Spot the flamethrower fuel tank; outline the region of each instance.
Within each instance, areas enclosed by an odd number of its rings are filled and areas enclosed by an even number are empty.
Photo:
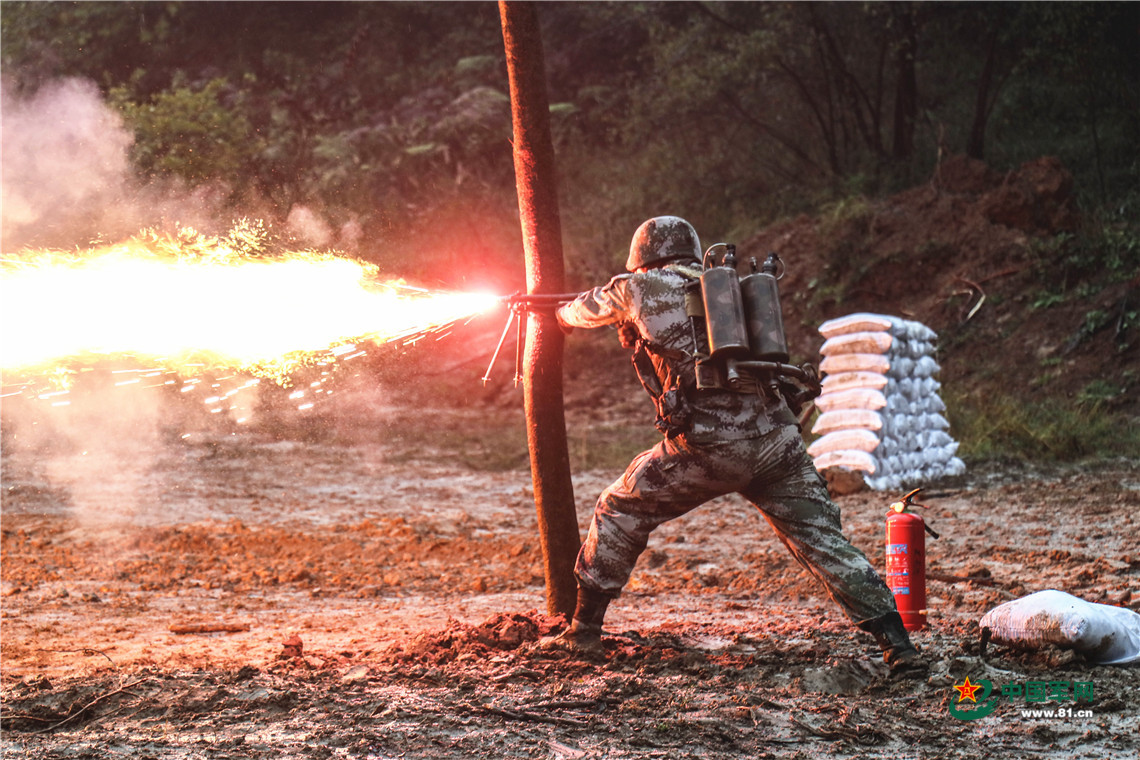
[[[747,357],[749,350],[749,345],[739,278],[735,266],[735,256],[730,245],[729,253],[725,255],[723,265],[705,268],[700,278],[710,355],[714,357]]]
[[[753,272],[742,279],[740,285],[747,325],[747,332],[753,357],[758,360],[785,363],[790,360],[783,323],[776,276],[778,257],[773,252],[758,272],[755,259],[751,260]]]

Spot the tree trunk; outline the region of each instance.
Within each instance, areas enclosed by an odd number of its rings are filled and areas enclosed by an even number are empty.
[[[968,139],[966,152],[968,157],[979,160],[984,160],[985,135],[990,106],[990,92],[992,87],[997,49],[998,33],[996,29],[991,31],[987,46],[986,57],[980,77],[975,100],[975,109],[974,118]]]
[[[901,29],[896,50],[896,73],[897,77],[894,113],[892,154],[894,158],[901,161],[911,158],[914,150],[914,134],[918,111],[917,80],[915,67],[918,42],[914,8],[908,4],[901,7],[897,5],[891,7],[895,9],[894,19],[899,22]]]
[[[514,160],[526,269],[528,293],[563,293],[564,270],[553,146],[551,136],[543,54],[535,4],[503,0],[499,3],[509,79],[512,108]],[[571,616],[575,608],[577,588],[573,570],[580,543],[570,471],[563,402],[562,359],[564,336],[555,319],[537,312],[528,319],[523,367],[524,405],[536,509],[544,561],[548,613]]]

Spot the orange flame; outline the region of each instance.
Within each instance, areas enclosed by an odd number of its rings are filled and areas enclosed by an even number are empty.
[[[381,282],[375,265],[326,253],[306,251],[267,256],[259,248],[263,233],[249,226],[236,228],[227,238],[207,238],[187,229],[174,237],[145,233],[121,244],[94,248],[75,254],[52,251],[29,252],[3,260],[2,277],[0,365],[5,369],[44,370],[72,356],[125,355],[173,369],[209,365],[233,367],[259,376],[279,376],[318,351],[342,357],[365,347],[359,344],[406,340],[478,314],[500,302],[496,295],[426,291],[398,281]]]

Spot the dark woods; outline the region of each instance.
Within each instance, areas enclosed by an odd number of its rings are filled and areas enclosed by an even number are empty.
[[[771,221],[861,195],[884,194],[925,181],[941,158],[966,153],[1004,171],[1041,155],[1058,156],[1075,177],[1084,208],[1136,216],[1140,134],[1140,6],[1128,3],[622,3],[540,3],[568,263],[586,281],[616,269],[633,228],[649,213],[682,213],[710,235],[749,233]],[[407,270],[429,269],[422,253],[430,248],[436,276],[445,280],[474,263],[507,279],[516,276],[519,261],[506,70],[495,3],[3,3],[3,69],[6,97],[28,97],[46,83],[70,76],[93,81],[133,135],[131,167],[144,178],[210,188],[234,211],[284,219],[300,204],[334,225],[358,224],[353,253]]]

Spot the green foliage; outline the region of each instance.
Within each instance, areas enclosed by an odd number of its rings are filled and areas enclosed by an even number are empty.
[[[1107,402],[1117,399],[1126,389],[1101,381],[1095,381],[1084,389],[1075,402],[1060,400],[1028,400],[1024,397],[947,395],[946,401],[951,428],[960,444],[959,455],[968,460],[1002,459],[1062,461],[1104,456],[1135,456],[1140,453],[1140,421],[1114,413]]]
[[[136,138],[132,154],[133,162],[144,175],[182,178],[192,186],[220,179],[238,181],[249,175],[249,167],[261,147],[248,118],[222,103],[222,95],[228,88],[226,80],[218,78],[197,89],[183,86],[158,93],[146,103],[136,104],[130,101],[124,88],[117,88],[110,93],[112,102],[117,103],[128,125],[134,130]]]
[[[831,209],[924,179],[940,153],[964,151],[982,100],[986,158],[1000,170],[1044,154],[1059,155],[1076,177],[1086,213],[1107,212],[1100,242],[1078,243],[1066,279],[1073,279],[1082,260],[1123,275],[1137,264],[1138,235],[1120,219],[1136,218],[1140,134],[1138,60],[1134,37],[1140,6],[1125,3],[951,4],[873,3],[545,3],[540,5],[569,273],[586,283],[619,268],[632,230],[649,214],[674,213],[689,217],[710,241],[831,204]],[[58,76],[83,76],[98,83],[127,117],[136,133],[135,156],[140,172],[230,186],[236,202],[258,196],[285,215],[300,202],[333,219],[359,219],[371,239],[418,241],[424,227],[461,227],[453,209],[495,209],[494,225],[513,221],[514,197],[507,85],[497,10],[492,3],[3,3],[2,52],[6,86],[22,93]],[[992,92],[977,90],[987,63],[995,69]]]
[[[1078,232],[1060,234],[1053,237],[1032,240],[1030,247],[1036,275],[1043,289],[1033,297],[1033,308],[1047,308],[1076,299],[1086,300],[1098,294],[1105,284],[1125,282],[1135,277],[1140,270],[1140,226],[1131,214],[1130,204],[1126,203],[1113,210],[1100,210],[1090,214]],[[1096,319],[1091,317],[1084,326],[1089,328]]]

